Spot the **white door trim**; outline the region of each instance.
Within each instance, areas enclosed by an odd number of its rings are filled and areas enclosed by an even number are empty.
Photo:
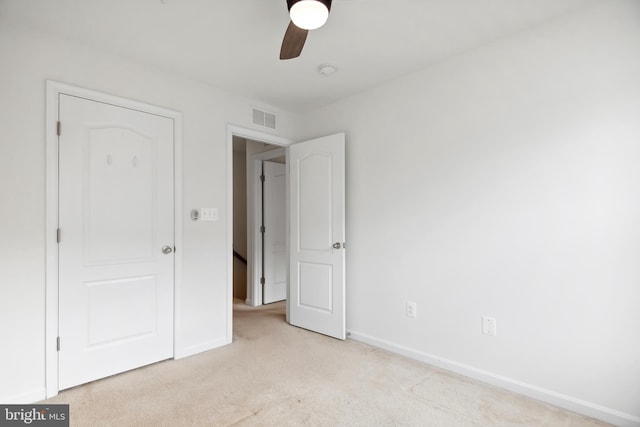
[[[253,170],[251,181],[247,180],[247,214],[248,230],[247,235],[248,239],[247,246],[248,257],[247,262],[247,304],[253,306],[261,306],[263,301],[262,292],[262,287],[260,283],[261,271],[260,267],[263,253],[262,245],[258,243],[262,238],[260,230],[261,223],[262,193],[260,190],[260,176],[262,169],[262,162],[286,155],[286,149],[284,147],[256,154],[251,158],[251,166]]]
[[[227,127],[227,248],[226,252],[227,256],[227,343],[231,343],[233,335],[233,240],[233,137],[236,136],[242,138],[284,147],[290,145],[292,141],[286,138],[230,124]],[[247,250],[248,264],[248,268],[250,267],[253,248],[248,246]],[[252,215],[253,211],[248,208],[247,212],[248,216],[248,226],[253,223]],[[253,200],[254,196],[250,194],[252,186],[248,184],[248,200]],[[246,277],[250,277],[250,272],[248,269]],[[251,238],[247,243],[252,245]]]
[[[48,80],[46,84],[46,238],[45,305],[45,378],[46,398],[52,397],[58,394],[58,360],[57,343],[59,314],[58,309],[58,250],[57,239],[58,217],[58,146],[57,123],[59,115],[58,99],[60,94],[66,94],[145,112],[173,119],[174,123],[174,190],[175,198],[174,229],[176,250],[174,260],[174,359],[181,356],[180,322],[182,262],[182,113],[122,98],[99,92]]]

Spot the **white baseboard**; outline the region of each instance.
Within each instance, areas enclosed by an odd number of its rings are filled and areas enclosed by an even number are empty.
[[[640,417],[625,413],[590,402],[539,387],[487,371],[429,354],[388,341],[352,330],[347,333],[349,338],[398,354],[450,371],[544,402],[578,413],[595,418],[622,427],[640,427]]]
[[[191,356],[199,353],[214,349],[229,344],[229,343],[226,337],[222,337],[214,340],[209,341],[195,345],[180,349],[176,349],[174,356],[176,360]]]
[[[30,404],[46,399],[46,389],[43,387],[36,389],[30,390],[22,393],[10,396],[4,396],[0,397],[0,403],[5,404]]]

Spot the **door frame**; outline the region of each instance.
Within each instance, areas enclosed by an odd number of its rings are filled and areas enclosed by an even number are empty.
[[[54,81],[46,80],[46,127],[45,131],[46,151],[46,213],[45,302],[45,389],[47,398],[57,395],[59,390],[58,375],[58,361],[57,340],[59,328],[59,308],[58,303],[59,287],[58,274],[59,256],[57,240],[58,216],[59,209],[58,186],[59,166],[57,124],[59,113],[59,95],[64,94],[166,117],[172,119],[174,124],[174,232],[176,252],[174,254],[174,321],[173,358],[180,357],[181,350],[180,321],[181,317],[182,263],[183,234],[182,227],[182,113],[172,110]]]
[[[287,138],[231,124],[227,124],[227,238],[227,292],[228,296],[227,301],[227,332],[228,342],[231,343],[233,335],[233,219],[233,136],[282,147],[290,145],[293,141]],[[253,239],[249,238],[247,250],[248,261],[247,266],[247,278],[251,277],[250,274],[254,245]],[[252,183],[247,181],[247,199],[248,203],[255,199],[254,190]],[[247,227],[254,223],[254,209],[250,209],[247,205]],[[247,294],[247,299],[254,298],[254,295]]]
[[[286,151],[285,147],[280,147],[266,152],[254,154],[251,159],[251,167],[253,174],[251,181],[247,180],[247,218],[248,226],[247,235],[248,239],[247,246],[248,257],[247,268],[247,304],[253,306],[258,306],[263,305],[262,285],[260,284],[261,272],[260,268],[263,260],[263,245],[259,244],[263,237],[259,227],[262,225],[261,217],[263,208],[263,195],[261,189],[261,182],[260,177],[262,170],[262,162],[286,155]]]

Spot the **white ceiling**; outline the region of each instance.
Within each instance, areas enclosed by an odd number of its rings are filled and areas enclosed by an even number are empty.
[[[0,0],[0,15],[7,19],[198,80],[289,111],[307,111],[370,88],[390,79],[421,69],[457,53],[474,48],[578,9],[595,0],[334,0],[329,20],[325,26],[310,33],[301,57],[287,61],[278,60],[282,38],[289,21],[285,0]],[[317,72],[318,66],[326,63],[336,66],[339,72],[326,78]]]

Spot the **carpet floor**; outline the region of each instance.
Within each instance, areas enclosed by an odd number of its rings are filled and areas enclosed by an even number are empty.
[[[57,396],[43,403],[69,403],[71,426],[394,426],[535,426],[572,427],[603,426],[607,424],[461,376],[351,340],[340,341],[285,324],[284,302],[256,308],[234,304],[234,344],[179,360],[168,360],[63,391]]]

